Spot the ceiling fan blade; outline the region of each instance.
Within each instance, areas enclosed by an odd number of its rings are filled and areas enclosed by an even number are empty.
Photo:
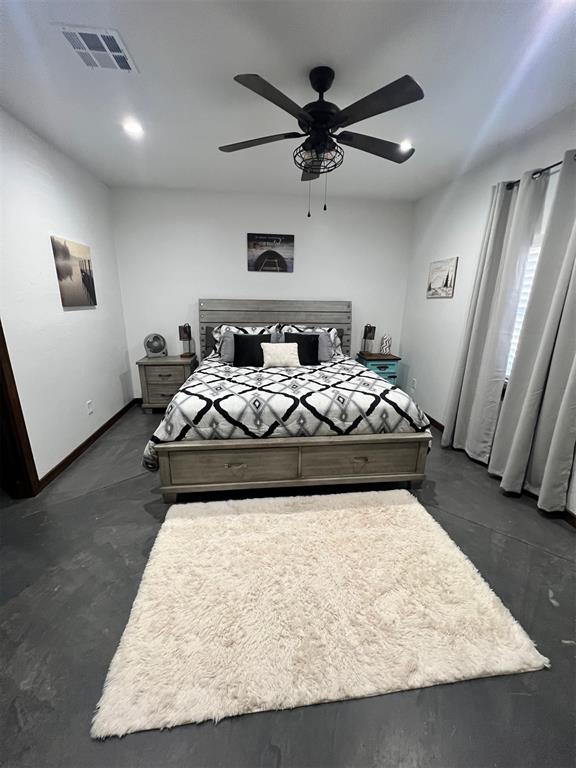
[[[306,181],[311,181],[316,179],[319,178],[320,174],[312,171],[304,170],[301,177],[301,181],[305,182]]]
[[[295,132],[286,133],[268,136],[222,146],[219,147],[220,151],[227,152],[232,152],[244,149],[266,144],[286,139],[297,138],[306,135]]]
[[[368,118],[420,100],[424,97],[424,92],[418,83],[409,75],[405,75],[400,78],[370,94],[342,110],[337,116],[332,124],[332,128],[344,127]]]
[[[257,74],[239,74],[234,77],[234,80],[266,99],[298,119],[309,122],[312,120],[307,113],[303,111],[301,107],[280,91]]]
[[[403,163],[413,155],[416,150],[412,147],[407,151],[403,151],[399,144],[376,138],[353,132],[344,131],[333,137],[340,143],[378,156],[396,163]]]

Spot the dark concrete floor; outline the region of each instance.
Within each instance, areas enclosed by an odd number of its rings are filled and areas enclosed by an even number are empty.
[[[197,726],[180,726],[171,731],[139,733],[96,743],[89,738],[90,721],[110,661],[125,626],[151,546],[167,510],[157,491],[158,477],[140,469],[140,454],[159,417],[132,409],[39,497],[17,503],[3,498],[2,528],[0,632],[1,658],[0,716],[1,720],[0,765],[14,768],[329,768],[570,768],[574,765],[575,619],[574,530],[565,522],[540,518],[532,499],[502,497],[497,482],[462,454],[433,448],[428,464],[428,478],[416,492],[423,504],[471,559],[553,665],[549,671],[471,681],[359,700],[338,702],[279,712],[265,712]]]

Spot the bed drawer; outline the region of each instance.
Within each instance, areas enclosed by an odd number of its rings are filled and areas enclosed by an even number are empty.
[[[237,483],[296,479],[298,474],[298,447],[278,449],[270,448],[264,449],[229,450],[224,449],[195,451],[190,453],[174,454],[171,459],[171,479],[173,484],[184,484]]]
[[[414,473],[418,454],[413,445],[403,445],[399,443],[395,448],[393,452],[384,450],[377,445],[371,446],[366,444],[302,448],[301,467],[301,476],[305,478],[347,476],[397,474]]]
[[[147,373],[147,378],[148,384],[174,384],[177,388],[186,380],[188,368],[184,366],[173,366],[163,365],[161,366],[148,366]]]

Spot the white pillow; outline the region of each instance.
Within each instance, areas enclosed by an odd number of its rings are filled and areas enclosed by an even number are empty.
[[[300,367],[300,362],[298,352],[298,347],[297,343],[267,343],[263,342],[261,345],[263,352],[264,363],[262,368],[281,367]]]

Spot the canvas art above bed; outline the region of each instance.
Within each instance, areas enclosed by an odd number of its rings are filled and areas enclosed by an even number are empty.
[[[294,235],[280,234],[247,233],[247,257],[248,271],[264,272],[289,273],[294,272]]]

